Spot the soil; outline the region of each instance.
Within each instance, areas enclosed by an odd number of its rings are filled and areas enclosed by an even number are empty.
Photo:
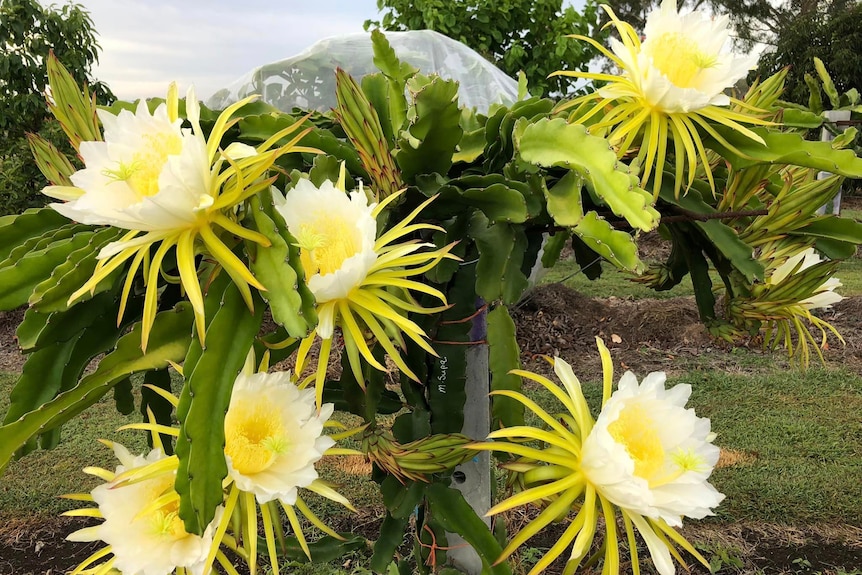
[[[594,338],[602,337],[618,364],[641,375],[650,371],[686,369],[695,362],[705,369],[745,370],[732,360],[732,345],[713,339],[699,321],[693,297],[659,300],[591,299],[560,285],[546,285],[533,289],[513,311],[524,368],[548,374],[550,367],[540,356],[558,354],[576,366],[576,373],[584,379],[594,379],[602,372]],[[825,525],[789,526],[741,523],[727,524],[705,522],[685,529],[683,533],[714,549],[736,549],[740,554],[722,560],[731,572],[776,574],[832,574],[862,569],[862,529],[857,525]],[[0,575],[55,574],[66,572],[96,550],[98,545],[65,542],[65,535],[83,526],[81,519],[60,518],[0,521]],[[862,298],[848,297],[821,316],[834,325],[847,341],[845,346],[834,340],[825,352],[827,363],[862,372]],[[0,371],[19,371],[23,362],[13,336],[23,314],[21,310],[0,314]],[[363,533],[373,539],[382,518],[378,511],[363,510]],[[748,342],[753,353],[762,353],[767,361],[780,365],[787,362],[782,352],[770,353],[759,350],[758,341]],[[348,524],[334,527],[352,532],[357,525],[355,516]],[[550,546],[560,534],[552,531],[542,535]],[[708,570],[694,566],[691,573],[704,574]],[[547,573],[559,572],[555,564]],[[517,525],[519,517],[508,517]]]

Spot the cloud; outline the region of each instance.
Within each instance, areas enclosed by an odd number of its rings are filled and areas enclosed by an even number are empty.
[[[121,99],[134,99],[140,97],[163,96],[170,81],[177,81],[182,91],[192,83],[202,99],[258,66],[297,54],[319,39],[362,31],[363,20],[377,17],[376,0],[316,0],[312,2],[291,0],[279,2],[248,0],[241,2],[218,0],[189,0],[179,3],[168,0],[83,0],[82,4],[91,13],[102,49],[99,63],[95,70],[96,77],[107,83]]]

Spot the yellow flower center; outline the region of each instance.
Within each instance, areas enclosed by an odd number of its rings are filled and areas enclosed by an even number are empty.
[[[153,529],[158,535],[167,536],[175,539],[179,539],[188,535],[185,529],[183,521],[179,518],[179,500],[166,505],[154,513],[151,518]]]
[[[651,53],[653,60],[653,65],[675,85],[682,88],[695,87],[698,83],[700,73],[706,69],[714,67],[717,63],[717,56],[704,53],[693,39],[679,33],[665,33],[655,39],[650,39]]]
[[[150,512],[145,517],[152,533],[158,536],[167,537],[176,540],[189,536],[179,515],[179,498],[178,498]],[[169,474],[160,481],[154,480],[148,496],[145,500],[149,502],[173,490],[174,474]]]
[[[692,450],[685,451],[680,449],[671,454],[671,459],[683,472],[688,471],[698,471],[702,469],[707,465],[703,458]]]
[[[654,423],[641,405],[635,404],[623,408],[617,420],[608,425],[608,432],[617,442],[624,446],[635,464],[634,474],[639,477],[648,480],[661,470],[665,461],[665,451],[662,445]]]
[[[180,135],[168,133],[155,133],[141,136],[142,144],[129,162],[120,163],[115,170],[106,171],[106,175],[120,181],[125,181],[140,199],[153,196],[159,192],[159,177],[169,156],[178,155],[182,149],[182,139]]]
[[[241,402],[232,406],[225,419],[226,442],[225,453],[230,457],[233,468],[243,475],[252,475],[265,470],[271,466],[279,455],[285,453],[289,446],[278,410],[261,401],[249,405],[250,402]]]
[[[341,218],[322,213],[317,213],[311,222],[301,224],[299,231],[296,235],[297,244],[300,248],[300,257],[303,268],[308,276],[315,274],[326,275],[334,272],[341,268],[345,260],[359,253],[362,245],[354,224]]]

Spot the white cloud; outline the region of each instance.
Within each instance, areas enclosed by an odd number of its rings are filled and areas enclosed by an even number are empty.
[[[123,99],[164,95],[170,81],[177,81],[182,90],[194,83],[198,96],[203,99],[255,67],[297,54],[319,39],[362,31],[363,20],[377,17],[376,0],[290,0],[278,2],[255,0],[241,2],[220,0],[187,0],[180,2],[165,0],[80,0],[93,19],[103,49],[94,75],[110,86],[117,96]]]

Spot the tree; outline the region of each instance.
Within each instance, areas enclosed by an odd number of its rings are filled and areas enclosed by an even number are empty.
[[[582,13],[569,6],[564,9],[560,0],[378,0],[378,9],[383,13],[381,21],[366,20],[365,29],[375,27],[396,31],[426,29],[435,30],[467,45],[495,64],[512,77],[522,70],[533,93],[567,93],[571,87],[571,81],[557,77],[547,78],[555,70],[585,70],[597,53],[587,42],[564,37],[570,33],[598,37],[598,9],[594,0],[587,0]]]
[[[688,10],[706,10],[714,13],[727,15],[735,32],[735,39],[739,48],[746,50],[750,49],[757,43],[773,44],[781,30],[792,23],[799,14],[804,14],[817,4],[817,0],[793,0],[776,3],[769,0],[684,0],[678,4]],[[609,0],[605,2],[612,8],[619,18],[629,23],[637,30],[644,30],[647,15],[661,4],[661,0]],[[603,24],[608,19],[606,15],[601,15]],[[834,0],[839,3],[849,0]]]
[[[84,7],[72,3],[62,6],[43,7],[35,0],[0,0],[0,138],[0,214],[15,212],[27,207],[44,203],[38,193],[45,182],[32,159],[25,138],[26,133],[40,133],[71,154],[71,149],[59,129],[53,123],[45,102],[45,90],[47,83],[46,59],[51,50],[69,70],[78,83],[88,82],[101,102],[113,101],[113,96],[106,85],[93,80],[90,69],[98,59],[99,46],[91,17]]]
[[[818,56],[823,62],[840,94],[854,88],[862,92],[862,57],[858,50],[862,40],[862,3],[852,2],[839,5],[831,3],[803,14],[782,30],[773,48],[767,50],[760,59],[757,73],[765,77],[789,65],[784,99],[803,104],[808,101],[809,89],[805,80],[805,74],[815,76],[813,59]]]

